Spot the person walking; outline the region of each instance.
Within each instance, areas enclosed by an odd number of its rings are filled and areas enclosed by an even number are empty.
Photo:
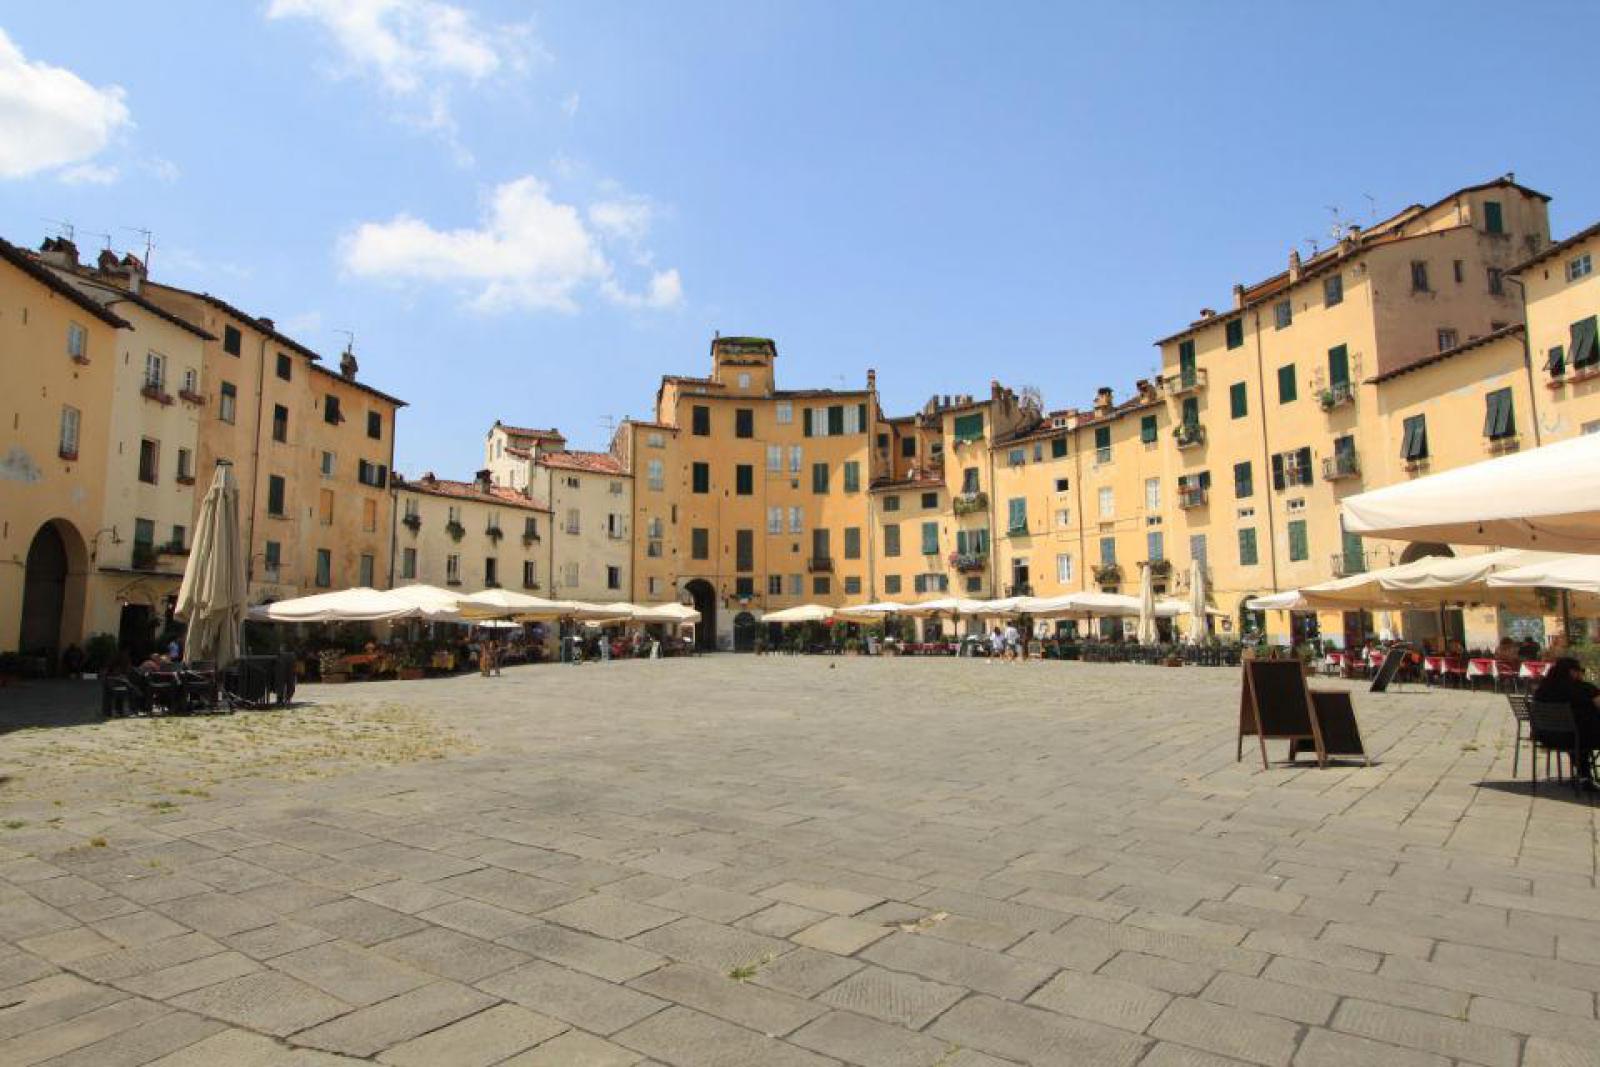
[[[1005,658],[1009,662],[1016,662],[1019,654],[1020,634],[1014,623],[1008,621],[1004,631]]]

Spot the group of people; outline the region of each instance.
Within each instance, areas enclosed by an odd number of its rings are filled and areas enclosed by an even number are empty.
[[[1013,622],[1009,622],[1003,627],[995,627],[989,635],[990,655],[991,659],[997,659],[1009,662],[1024,661],[1028,658],[1028,640]]]

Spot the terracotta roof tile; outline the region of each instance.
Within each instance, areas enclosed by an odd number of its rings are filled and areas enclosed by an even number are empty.
[[[535,462],[553,469],[565,469],[620,476],[628,474],[617,457],[609,453],[575,451],[543,452]]]
[[[557,429],[553,428],[545,429],[514,426],[497,419],[495,426],[503,430],[509,435],[519,437],[527,437],[541,439],[565,440],[564,435]]]
[[[413,481],[408,481],[396,475],[396,489],[413,491],[429,495],[476,501],[481,503],[502,504],[521,509],[548,512],[552,509],[545,503],[514,489],[500,486],[491,486],[488,493],[484,493],[476,483],[442,479],[427,475]]]
[[[1427,355],[1367,379],[1369,383],[1375,384],[1384,382],[1399,376],[1437,363],[1504,338],[1520,335],[1526,331],[1522,324],[1512,324],[1482,335],[1471,338],[1451,348]]]

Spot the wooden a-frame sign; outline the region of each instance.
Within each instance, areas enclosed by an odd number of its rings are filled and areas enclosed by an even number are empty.
[[[1309,741],[1316,753],[1319,767],[1326,767],[1326,754],[1311,693],[1306,683],[1303,665],[1299,659],[1281,660],[1248,660],[1244,662],[1236,761],[1242,758],[1244,738],[1249,735],[1258,736],[1264,770],[1270,767],[1265,743],[1269,739],[1285,739],[1291,741],[1290,756],[1291,760],[1300,748],[1299,742]]]

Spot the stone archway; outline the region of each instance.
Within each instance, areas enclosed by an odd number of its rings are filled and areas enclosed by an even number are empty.
[[[701,614],[701,619],[695,628],[695,641],[697,650],[703,652],[715,651],[717,647],[717,600],[715,590],[709,582],[703,579],[694,579],[685,584],[684,589],[692,598],[694,608]]]
[[[1412,542],[1401,553],[1398,562],[1402,564],[1410,563],[1423,558],[1434,557],[1453,557],[1456,553],[1447,545],[1442,543],[1426,542]]]
[[[78,640],[81,632],[86,595],[86,551],[82,538],[71,524],[63,520],[51,520],[40,527],[31,541],[26,558],[18,646],[24,654],[44,654],[53,661],[63,647]]]

